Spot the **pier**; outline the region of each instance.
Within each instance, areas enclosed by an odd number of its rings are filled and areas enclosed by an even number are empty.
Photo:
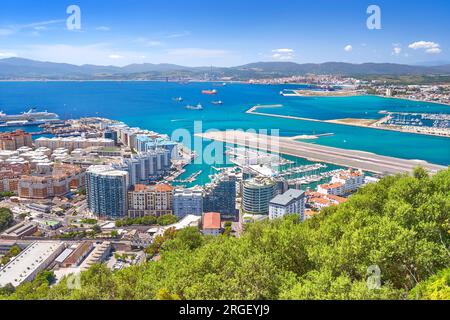
[[[319,145],[296,141],[282,137],[274,137],[239,131],[218,131],[195,135],[206,139],[219,141],[230,144],[234,144],[245,147],[256,148],[265,151],[271,151],[301,158],[316,162],[322,162],[361,170],[379,174],[387,174],[410,173],[418,166],[422,166],[431,173],[446,169],[446,166],[431,164],[427,162],[419,160],[408,160],[397,158],[384,156],[362,151],[350,150]]]
[[[204,172],[201,170],[197,172],[191,175],[191,176],[184,180],[174,180],[174,182],[179,183],[192,183],[196,181],[196,179]]]

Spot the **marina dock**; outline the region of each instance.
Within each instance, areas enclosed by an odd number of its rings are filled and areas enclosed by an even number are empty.
[[[303,142],[295,141],[289,138],[279,137],[274,137],[239,131],[218,131],[195,135],[206,139],[219,141],[230,144],[234,144],[245,147],[256,148],[265,151],[271,151],[306,159],[311,161],[328,163],[340,166],[352,168],[379,174],[387,174],[410,173],[418,166],[422,166],[432,174],[447,168],[444,166],[432,164],[419,160],[409,160],[384,156],[362,151],[350,150],[324,146]]]

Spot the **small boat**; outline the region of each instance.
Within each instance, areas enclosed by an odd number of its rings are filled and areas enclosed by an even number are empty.
[[[203,110],[203,106],[200,104],[199,104],[195,106],[190,105],[189,104],[186,108],[190,110]]]
[[[216,95],[218,93],[217,90],[204,90],[203,89],[202,94],[209,95]]]
[[[212,101],[211,103],[215,105],[223,105],[223,101],[219,100],[220,101]]]
[[[174,101],[178,102],[182,102],[184,99],[181,97],[176,97],[178,98],[173,98]]]

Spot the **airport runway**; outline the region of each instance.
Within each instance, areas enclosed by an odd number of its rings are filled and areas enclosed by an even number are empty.
[[[324,146],[308,143],[296,141],[285,137],[273,137],[265,135],[230,130],[205,133],[196,135],[205,139],[219,141],[229,144],[233,144],[245,147],[255,148],[264,151],[271,151],[302,158],[317,162],[323,162],[385,175],[389,174],[406,173],[411,173],[417,166],[421,166],[433,173],[448,168],[440,165],[431,164],[425,161],[417,160],[408,160],[397,158],[384,156],[362,151],[350,150]]]

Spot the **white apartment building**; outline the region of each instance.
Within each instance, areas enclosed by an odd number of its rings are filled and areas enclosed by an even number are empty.
[[[340,172],[334,176],[329,184],[325,184],[318,186],[317,191],[322,194],[329,195],[342,196],[355,191],[359,188],[364,185],[365,181],[365,174],[361,171],[354,171],[350,169],[350,170]]]
[[[272,220],[277,219],[289,214],[296,214],[300,215],[302,221],[304,220],[305,204],[305,194],[302,190],[290,189],[282,195],[279,195],[272,199],[269,204],[269,219]]]

